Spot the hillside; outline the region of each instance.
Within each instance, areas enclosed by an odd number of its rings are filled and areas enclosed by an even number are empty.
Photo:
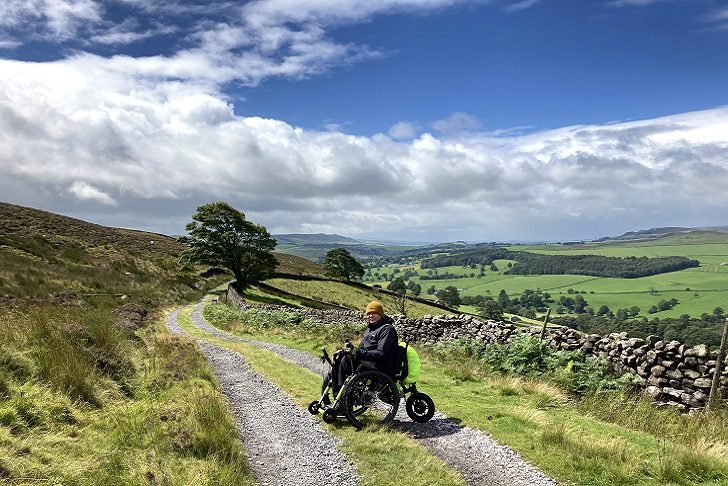
[[[184,247],[174,239],[163,235],[132,230],[107,227],[35,209],[0,203],[0,296],[6,299],[44,299],[65,298],[69,295],[94,294],[129,294],[133,297],[166,298],[195,290],[198,269],[180,267],[178,257]]]
[[[38,210],[0,203],[0,483],[5,484],[192,484],[189,478],[196,477],[196,484],[254,484],[245,455],[225,401],[214,382],[209,366],[192,341],[173,338],[163,329],[160,316],[164,307],[198,298],[227,279],[225,275],[202,276],[204,268],[181,268],[177,258],[183,247],[170,237],[138,231],[110,228]],[[149,450],[155,451],[152,463]]]
[[[305,258],[294,255],[283,253],[274,253],[278,263],[276,270],[277,273],[300,275],[309,275],[320,276],[324,275],[324,268],[321,266]]]

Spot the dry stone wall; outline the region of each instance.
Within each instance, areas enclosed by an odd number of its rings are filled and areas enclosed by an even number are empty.
[[[640,384],[655,403],[675,406],[684,411],[701,408],[706,405],[716,364],[716,352],[710,352],[705,344],[689,347],[677,341],[666,342],[656,336],[649,336],[645,339],[629,338],[626,333],[612,333],[606,336],[595,334],[584,334],[566,327],[547,328],[544,339],[550,347],[560,350],[580,350],[586,354],[607,360],[616,371],[622,373],[628,372],[638,376]],[[511,323],[491,320],[481,320],[469,315],[425,316],[421,319],[397,319],[396,326],[402,338],[427,344],[452,341],[461,338],[475,340],[490,344],[494,343],[507,344],[517,336],[526,335],[540,336],[541,327],[517,327]],[[721,383],[723,390],[728,384],[728,371],[724,365],[721,375]]]
[[[544,339],[550,347],[560,350],[580,350],[586,354],[607,360],[616,371],[622,373],[631,373],[639,377],[639,383],[654,402],[660,405],[670,405],[684,411],[702,408],[706,405],[716,364],[716,353],[711,351],[704,345],[689,347],[677,341],[666,342],[656,336],[649,336],[645,339],[627,337],[627,333],[612,333],[606,336],[595,334],[583,334],[568,327],[553,327],[547,329]],[[470,315],[426,316],[422,318],[410,319],[393,315],[400,338],[429,345],[461,339],[477,340],[486,344],[507,344],[517,337],[523,335],[540,336],[541,327],[516,327],[513,323],[491,320],[482,320]],[[285,306],[259,305],[252,306],[245,303],[231,287],[228,292],[228,301],[243,309],[251,307],[299,312],[304,317],[310,317],[332,325],[347,323],[362,323],[362,313],[357,311],[302,309]],[[721,375],[721,386],[724,391],[728,383],[728,371],[724,365]]]

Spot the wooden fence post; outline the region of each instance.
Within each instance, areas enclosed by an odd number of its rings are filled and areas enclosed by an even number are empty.
[[[541,331],[540,336],[540,340],[544,340],[547,325],[550,315],[551,310],[549,306],[546,314]]]
[[[720,346],[717,356],[713,378],[707,407],[709,411],[715,410],[719,404],[720,398],[720,378],[722,373],[724,357],[725,355],[726,342],[728,334],[728,318],[726,318]]]

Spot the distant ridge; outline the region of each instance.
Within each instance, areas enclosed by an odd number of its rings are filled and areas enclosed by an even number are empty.
[[[701,233],[723,233],[728,234],[728,226],[707,226],[705,227],[659,227],[634,231],[629,231],[618,236],[614,237],[604,237],[594,240],[597,242],[620,241],[643,240],[652,240],[680,234]]]
[[[316,233],[314,234],[295,234],[277,234],[272,236],[278,241],[278,245],[299,245],[304,244],[308,245],[323,244],[335,244],[339,243],[344,244],[360,244],[361,242],[355,239],[335,234]]]

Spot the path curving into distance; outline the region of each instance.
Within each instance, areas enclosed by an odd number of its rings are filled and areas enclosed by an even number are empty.
[[[360,478],[355,466],[348,462],[338,448],[340,441],[325,430],[319,421],[297,405],[277,387],[255,372],[240,354],[199,339],[198,342],[204,355],[212,367],[235,418],[240,435],[244,443],[252,471],[260,486],[288,486],[292,485],[317,486],[326,484],[349,485],[359,485]],[[170,332],[181,335],[187,335],[178,322],[179,307],[167,316],[166,325]]]
[[[441,412],[437,412],[429,422],[422,424],[412,422],[407,415],[404,407],[401,403],[393,426],[407,433],[434,455],[441,459],[462,476],[468,484],[481,486],[554,486],[558,483],[522,459],[517,453],[508,447],[497,443],[485,433],[469,427],[457,425]],[[192,322],[202,330],[225,340],[242,342],[275,352],[288,362],[320,374],[323,366],[320,359],[308,353],[280,345],[246,338],[228,333],[209,324],[202,315],[203,303],[199,303],[191,314]]]

